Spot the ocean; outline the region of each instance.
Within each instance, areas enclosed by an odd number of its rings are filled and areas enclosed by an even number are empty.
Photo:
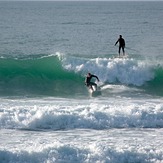
[[[64,2],[18,2],[2,1],[0,3],[0,163],[163,163],[163,47],[162,43],[163,33],[163,2],[156,1],[150,2]],[[89,93],[84,83],[87,72],[97,75],[101,81],[95,81],[101,89],[101,95],[93,98]],[[118,58],[118,46],[114,45],[120,35],[122,35],[126,42],[126,47],[125,49],[126,57]]]

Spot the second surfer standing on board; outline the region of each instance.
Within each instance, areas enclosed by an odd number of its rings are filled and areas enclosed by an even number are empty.
[[[125,49],[124,51],[125,45],[125,41],[122,37],[122,35],[119,35],[119,39],[116,41],[115,45],[115,47],[118,42],[119,42],[119,52],[118,50],[119,54],[119,58],[120,56],[120,52],[122,48],[123,54],[124,56],[125,54]]]

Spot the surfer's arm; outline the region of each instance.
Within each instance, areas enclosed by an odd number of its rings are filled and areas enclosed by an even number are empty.
[[[99,83],[99,79],[96,75],[92,75],[92,77],[95,77],[98,81]]]
[[[115,47],[119,41],[119,39],[118,39],[115,44]]]

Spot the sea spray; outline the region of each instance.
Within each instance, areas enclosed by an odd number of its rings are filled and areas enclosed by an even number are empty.
[[[65,57],[62,61],[63,67],[68,70],[80,73],[83,75],[87,73],[88,72],[90,72],[97,75],[103,83],[119,83],[128,85],[141,86],[145,84],[148,81],[152,80],[154,77],[154,73],[151,66],[142,61],[138,61],[132,58],[127,59],[119,58],[81,58],[65,56]]]

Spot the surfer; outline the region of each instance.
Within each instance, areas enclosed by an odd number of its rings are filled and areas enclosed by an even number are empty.
[[[116,41],[115,45],[116,47],[116,45],[119,41],[119,55],[120,57],[120,52],[122,48],[123,54],[124,56],[125,54],[125,49],[124,51],[125,45],[125,41],[122,37],[122,35],[119,35],[119,39]]]
[[[93,91],[94,91],[92,86],[96,86],[95,87],[97,91],[97,84],[93,82],[91,82],[92,77],[95,77],[98,81],[99,83],[99,78],[97,76],[90,73],[88,73],[85,79],[85,85],[91,89]]]

